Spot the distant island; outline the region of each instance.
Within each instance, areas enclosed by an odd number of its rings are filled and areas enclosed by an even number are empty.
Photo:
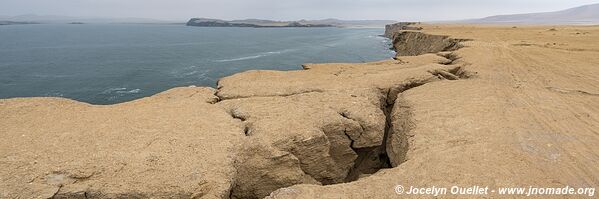
[[[30,24],[37,24],[39,23],[33,22],[28,22],[12,21],[0,21],[0,25],[15,25]]]
[[[216,19],[198,18],[192,18],[187,22],[187,26],[212,27],[242,27],[265,28],[291,27],[334,27],[333,25],[327,24],[315,24],[303,23],[296,21],[284,22],[265,20],[240,20],[228,21]]]
[[[264,28],[273,28],[296,27],[314,28],[315,27],[384,27],[385,24],[394,23],[394,21],[386,20],[342,20],[334,19],[312,20],[286,21],[280,21],[256,19],[233,20],[227,21],[227,20],[204,18],[192,18],[187,22],[186,26],[211,27],[241,27]]]

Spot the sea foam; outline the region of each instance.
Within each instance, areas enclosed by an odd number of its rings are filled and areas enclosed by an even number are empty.
[[[265,52],[257,54],[257,55],[248,56],[236,58],[228,59],[215,60],[214,62],[229,62],[246,60],[257,59],[263,57],[290,52],[295,51],[295,49],[285,49],[287,50],[277,51]]]

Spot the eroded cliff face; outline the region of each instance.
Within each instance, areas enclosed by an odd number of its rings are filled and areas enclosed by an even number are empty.
[[[414,56],[429,53],[445,52],[454,51],[462,47],[461,42],[467,41],[467,39],[460,39],[454,38],[444,35],[427,34],[418,30],[422,30],[418,23],[414,22],[400,22],[402,23],[391,24],[386,26],[384,36],[392,40],[392,46],[398,56]]]
[[[462,39],[457,39],[442,35],[436,35],[426,34],[421,32],[407,31],[401,31],[393,34],[392,38],[393,48],[397,52],[397,56],[412,56],[424,54],[429,53],[433,53],[449,51],[454,51],[462,47],[460,43],[466,40]]]
[[[151,97],[116,105],[96,106],[58,98],[35,98],[0,100],[0,132],[6,137],[0,143],[0,198],[52,197],[57,198],[264,198],[396,198],[395,185],[464,185],[513,186],[525,184],[552,185],[567,183],[592,185],[599,172],[590,166],[595,159],[577,159],[577,164],[555,162],[556,154],[565,154],[568,147],[547,134],[540,137],[527,129],[532,125],[540,132],[549,129],[589,146],[599,140],[590,132],[584,135],[586,140],[579,140],[573,135],[566,135],[559,126],[543,126],[534,120],[538,109],[525,102],[550,103],[542,106],[559,105],[560,101],[543,101],[525,93],[565,100],[578,106],[599,107],[593,95],[583,95],[578,92],[553,92],[557,89],[519,89],[525,85],[536,87],[538,82],[527,84],[526,79],[535,80],[524,71],[509,74],[498,70],[494,62],[482,58],[485,52],[511,60],[510,65],[527,59],[504,49],[505,44],[467,42],[459,49],[462,41],[436,32],[430,27],[423,32],[403,31],[395,34],[398,53],[418,56],[398,56],[393,60],[356,64],[307,64],[301,71],[249,71],[221,79],[216,89],[191,87],[173,89]],[[580,126],[597,127],[597,112],[591,112]],[[586,171],[571,169],[576,175],[546,174],[564,168],[586,168]],[[545,140],[563,148],[557,149],[541,146]],[[586,147],[582,154],[587,157],[598,149]],[[489,38],[475,35],[461,34],[459,38]],[[585,93],[596,93],[593,86],[583,88]],[[550,48],[541,48],[539,52],[551,52]],[[552,84],[561,91],[569,90]],[[567,83],[568,77],[558,79]]]
[[[400,23],[390,24],[386,25],[385,28],[384,36],[390,39],[393,39],[393,35],[396,33],[397,33],[408,30],[419,30],[423,29],[417,25],[420,23],[416,22],[398,22]]]

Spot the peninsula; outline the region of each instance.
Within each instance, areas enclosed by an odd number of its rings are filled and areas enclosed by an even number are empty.
[[[241,27],[264,28],[273,28],[296,27],[308,28],[323,27],[382,27],[386,24],[395,23],[395,21],[387,20],[342,20],[334,19],[312,20],[286,21],[280,21],[256,19],[233,20],[229,21],[225,20],[204,18],[192,18],[185,24],[188,26],[211,27]]]

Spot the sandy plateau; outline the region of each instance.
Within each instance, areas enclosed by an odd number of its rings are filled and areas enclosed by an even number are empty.
[[[398,52],[396,59],[370,63],[350,64],[307,64],[300,71],[248,71],[221,79],[216,89],[195,87],[175,88],[151,97],[116,105],[98,106],[57,98],[21,98],[0,100],[0,198],[357,198],[398,198],[394,188],[398,185],[422,187],[426,186],[555,187],[599,187],[599,26],[502,26],[434,25],[420,24],[422,30],[399,30],[389,33]]]

